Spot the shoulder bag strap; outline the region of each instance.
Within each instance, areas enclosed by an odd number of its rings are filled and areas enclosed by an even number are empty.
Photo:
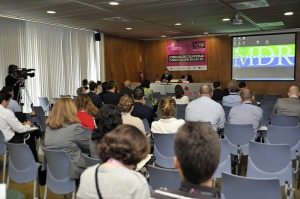
[[[103,198],[100,191],[99,187],[98,178],[98,174],[97,176],[98,172],[98,171],[100,164],[99,164],[96,170],[95,175],[96,188],[98,195],[100,199],[104,199]]]

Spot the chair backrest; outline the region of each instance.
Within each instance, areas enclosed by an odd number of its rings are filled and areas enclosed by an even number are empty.
[[[38,117],[40,124],[39,122],[40,126],[39,124],[41,131],[45,131],[46,129],[46,120],[47,120],[49,116],[41,115],[36,116]]]
[[[166,93],[166,96],[170,96],[171,97],[175,96],[175,93]]]
[[[225,112],[226,111],[230,111],[232,107],[224,106],[222,106]]]
[[[286,116],[277,114],[271,114],[271,125],[276,126],[298,126],[298,121],[297,117],[290,116]]]
[[[70,95],[60,95],[60,98],[72,98],[72,96]]]
[[[18,183],[25,183],[36,180],[37,178],[37,166],[34,158],[29,146],[23,143],[17,143],[19,144],[5,142],[6,145],[9,153],[9,161],[8,174],[11,179]]]
[[[250,140],[254,140],[254,139],[256,135],[253,129],[253,128],[252,124],[246,124],[242,125],[225,123],[224,133],[225,137],[228,141],[228,142],[231,147],[231,153],[237,155],[237,147],[239,144],[243,152],[243,154],[247,155],[248,153],[248,143]]]
[[[146,102],[146,106],[150,107],[151,109],[152,107],[152,100],[150,98],[146,97],[144,98]]]
[[[173,169],[168,169],[156,167],[149,165],[147,166],[149,173],[149,183],[153,190],[158,189],[161,187],[165,187],[169,189],[178,189],[180,186],[180,175],[178,171]]]
[[[86,136],[90,139],[91,137],[91,132],[92,132],[90,128],[86,127],[84,127],[84,131]]]
[[[70,171],[71,161],[69,157],[65,151],[52,150],[44,148],[44,153],[46,158],[47,164],[47,174],[46,183],[50,190],[58,194],[63,194],[73,192],[75,191],[75,180],[70,178]]]
[[[44,112],[49,112],[50,110],[50,105],[49,101],[47,97],[38,97],[39,101],[39,105],[42,106],[43,110],[44,108]]]
[[[292,183],[293,179],[292,172],[293,174],[290,146],[286,144],[271,144],[259,143],[251,141],[249,143],[249,151],[247,171],[247,177],[262,178],[278,178],[280,181],[280,185],[284,185],[286,181]]]
[[[292,159],[296,159],[296,151],[300,152],[300,126],[288,127],[284,127],[268,125],[267,136],[267,142],[269,142],[271,144],[289,144],[292,154]]]
[[[269,121],[273,108],[273,106],[261,106],[261,107],[263,111],[263,116],[262,125],[267,125]]]
[[[185,113],[187,105],[188,104],[178,104],[176,105],[177,113],[177,119],[181,119],[185,120]]]
[[[255,94],[255,99],[258,103],[259,102],[263,101],[264,97],[262,94]]]
[[[52,103],[55,104],[57,100],[61,99],[59,98],[52,98]]]
[[[167,168],[174,168],[174,160],[173,162],[174,154],[174,145],[173,141],[175,137],[176,134],[165,134],[153,133],[154,143],[154,153],[155,159],[156,157],[155,163],[162,167]]]
[[[275,100],[275,101],[279,98],[281,98],[281,95],[266,95],[265,99],[270,100]]]
[[[102,160],[101,159],[97,159],[97,158],[90,157],[86,154],[82,154],[83,157],[86,163],[86,166],[89,167],[97,164],[101,164],[102,162]]]
[[[222,187],[221,191],[224,198],[229,199],[264,199],[281,199],[280,185],[278,179],[265,179],[251,178],[233,175],[228,173],[223,173],[222,176]]]
[[[72,95],[72,97],[75,101],[76,100],[78,96],[76,95]]]
[[[45,112],[43,108],[41,107],[43,106],[33,106],[31,107],[33,111],[34,111],[36,115],[41,115],[45,116]]]
[[[231,173],[231,164],[230,147],[228,141],[226,139],[222,139],[221,142],[221,152],[220,157],[219,164],[213,176],[213,178],[221,178],[222,171],[223,172]]]
[[[5,144],[5,139],[3,134],[1,130],[0,131],[0,155],[6,154],[7,148]]]
[[[142,119],[145,130],[145,132],[149,133],[151,129],[150,128],[149,122],[148,122],[147,118],[144,118]]]
[[[261,107],[266,106],[270,106],[274,107],[274,106],[276,102],[276,100],[270,100],[264,99],[266,100],[261,101]]]

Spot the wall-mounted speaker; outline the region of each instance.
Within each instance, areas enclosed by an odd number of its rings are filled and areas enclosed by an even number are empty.
[[[101,41],[101,37],[100,32],[96,32],[94,33],[95,41]]]

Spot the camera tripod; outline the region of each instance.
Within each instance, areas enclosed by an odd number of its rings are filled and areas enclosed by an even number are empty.
[[[23,97],[25,92],[25,94],[30,104],[31,107],[33,104],[32,100],[27,89],[26,88],[25,83],[25,79],[21,79],[16,83],[20,82],[19,91],[17,95],[17,98],[19,102],[20,108],[21,106],[21,110],[23,113],[23,107],[25,103],[24,104],[24,99]]]

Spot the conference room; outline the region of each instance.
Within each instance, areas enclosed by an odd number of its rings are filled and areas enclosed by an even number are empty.
[[[188,1],[172,0],[154,1],[150,0],[140,1],[133,0],[103,1],[75,0],[45,1],[28,0],[24,1],[4,1],[0,3],[0,45],[1,75],[0,88],[4,88],[9,64],[16,64],[24,85],[16,92],[21,98],[21,110],[26,113],[32,112],[31,104],[40,107],[39,97],[46,97],[50,104],[62,95],[77,96],[76,90],[81,86],[83,79],[106,82],[114,80],[118,88],[122,90],[124,81],[130,80],[132,89],[139,85],[142,71],[143,78],[151,82],[150,87],[154,92],[159,92],[161,96],[174,95],[175,85],[180,84],[191,102],[198,98],[200,86],[209,84],[213,89],[213,82],[220,81],[224,90],[231,80],[245,81],[249,90],[265,99],[269,96],[287,98],[290,86],[300,86],[299,49],[300,43],[299,34],[300,30],[297,10],[300,6],[300,2],[296,0],[281,1],[273,0],[264,0],[243,2],[238,0],[200,1]],[[24,194],[27,199],[32,197],[33,184],[24,185],[15,183],[11,179],[9,187]],[[159,81],[167,68],[174,81],[167,82]],[[296,198],[300,196],[298,185],[299,177],[295,175],[293,181]],[[186,72],[192,77],[193,83],[182,79]],[[48,198],[64,197],[48,191]],[[222,180],[218,179],[216,187],[222,192]],[[1,172],[4,159],[2,154],[0,158]],[[285,193],[281,185],[281,196],[285,198]],[[26,73],[35,73],[34,78]],[[44,187],[40,188],[42,195]],[[241,175],[246,176],[245,170]],[[292,160],[293,167],[296,161]]]

